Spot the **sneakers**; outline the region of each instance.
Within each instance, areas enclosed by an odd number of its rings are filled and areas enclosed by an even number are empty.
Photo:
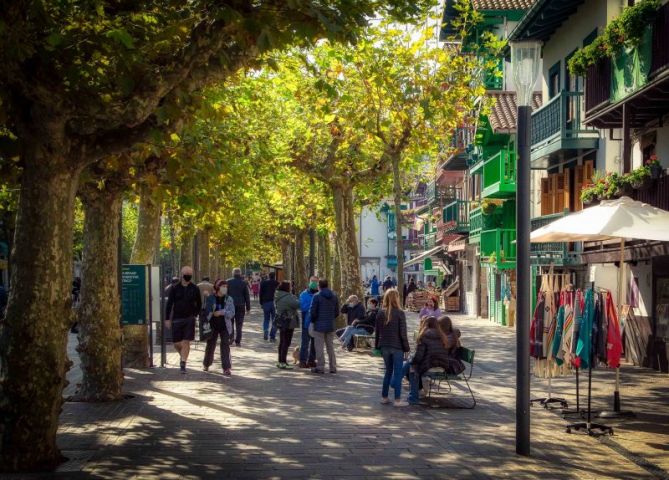
[[[307,368],[316,368],[317,366],[316,362],[314,361],[308,361],[306,365],[307,365]]]
[[[393,407],[405,407],[409,406],[409,403],[407,401],[401,400],[395,400]]]
[[[335,369],[331,369],[330,372],[332,374],[336,374],[337,372],[337,370]]]
[[[311,373],[318,374],[323,374],[325,373],[324,370],[323,370],[315,367],[310,369]]]
[[[299,362],[298,368],[302,368],[302,369],[306,368],[310,368],[308,364],[304,362]]]
[[[270,343],[276,343],[276,338],[271,338],[269,339]]]
[[[283,363],[284,367],[283,368],[287,370],[292,370],[294,369],[293,365],[287,364],[288,363]]]
[[[277,362],[276,365],[276,367],[280,369],[284,369],[286,364],[285,364],[281,362]]]
[[[269,338],[267,333],[264,333],[263,337],[264,341],[268,341],[268,337]]]
[[[231,377],[231,370],[229,369],[224,369],[223,375],[227,377]]]
[[[391,403],[391,400],[387,397],[385,397],[381,399],[380,403],[386,405]]]
[[[206,366],[203,367],[203,371],[208,372],[209,370],[209,366],[204,365]]]
[[[186,368],[186,362],[184,361],[180,361],[180,370],[182,374],[186,374],[187,373]]]

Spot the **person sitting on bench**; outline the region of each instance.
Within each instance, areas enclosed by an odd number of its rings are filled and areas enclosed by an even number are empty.
[[[350,351],[353,347],[353,339],[354,335],[371,335],[374,333],[374,329],[378,312],[378,300],[375,298],[371,298],[368,303],[368,308],[363,319],[359,319],[353,320],[352,324],[345,328],[340,337],[340,341],[342,342],[342,348]]]

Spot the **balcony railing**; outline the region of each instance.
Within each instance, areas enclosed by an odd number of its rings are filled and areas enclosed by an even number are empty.
[[[444,232],[465,232],[469,230],[469,224],[470,220],[469,215],[469,202],[462,200],[456,200],[444,207],[442,216],[444,228],[443,226]]]
[[[599,138],[599,130],[587,126],[583,123],[582,108],[583,93],[562,91],[546,104],[532,114],[532,151],[536,152],[550,144],[555,143],[557,148],[563,148],[562,141],[585,138]]]
[[[516,246],[515,242],[516,236],[516,229],[503,229],[499,228],[492,230],[483,230],[481,233],[480,247],[481,255],[481,261],[489,263],[501,269],[515,268],[516,256]]]
[[[477,207],[477,208],[470,210],[470,224],[469,239],[470,243],[480,243],[480,236],[483,226],[483,216],[482,212],[481,207]]]
[[[502,149],[498,153],[487,159],[483,162],[482,173],[482,196],[490,198],[503,198],[515,196],[516,188],[516,154],[514,150]]]
[[[424,246],[425,250],[433,248],[436,246],[436,240],[437,232],[433,232],[433,233],[426,234],[424,237]]]
[[[552,242],[548,243],[531,243],[530,249],[531,251],[531,261],[535,264],[549,264],[560,265],[571,264],[575,258],[575,253],[569,250],[569,243],[561,242]],[[566,212],[542,216],[531,219],[531,229],[532,231],[542,227],[558,219],[563,217],[569,213],[567,210]]]
[[[585,103],[586,117],[590,117],[596,111],[610,103],[615,103],[635,92],[645,85],[648,81],[669,67],[669,51],[666,46],[669,35],[669,4],[665,4],[659,9],[654,22],[648,29],[639,46],[632,50],[623,50],[613,60],[606,58],[589,68],[586,74],[585,83],[586,96]]]
[[[654,187],[643,190],[634,190],[632,196],[636,200],[638,200],[664,210],[669,210],[669,176],[665,175],[655,181]]]

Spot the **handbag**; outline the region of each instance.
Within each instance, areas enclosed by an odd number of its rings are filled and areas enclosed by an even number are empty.
[[[211,337],[212,333],[211,325],[210,321],[211,315],[201,314],[199,320],[199,327],[200,341],[207,341]]]
[[[288,327],[290,323],[291,319],[291,317],[288,312],[289,311],[283,311],[280,315],[276,316],[274,321],[275,323],[276,328],[280,329],[284,329]]]

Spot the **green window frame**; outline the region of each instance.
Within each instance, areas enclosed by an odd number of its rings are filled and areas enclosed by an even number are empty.
[[[560,60],[549,69],[548,76],[548,84],[549,98],[554,98],[560,92],[561,84],[561,62]]]

